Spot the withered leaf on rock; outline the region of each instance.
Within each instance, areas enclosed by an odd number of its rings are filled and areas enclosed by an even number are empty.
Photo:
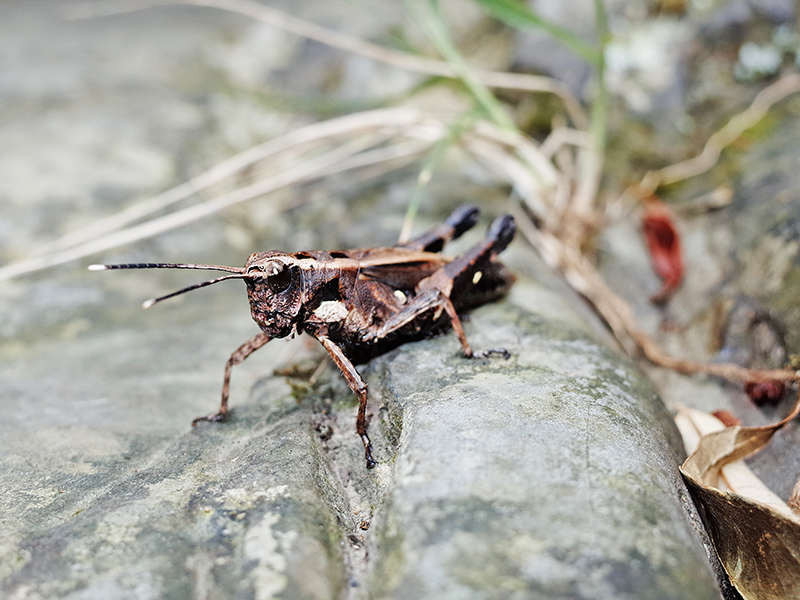
[[[800,597],[800,517],[762,483],[745,464],[743,459],[762,449],[777,431],[800,413],[800,400],[789,415],[778,423],[763,427],[727,427],[713,415],[681,407],[676,418],[689,456],[680,469],[700,506],[703,517],[722,564],[735,587],[746,600],[781,600]]]

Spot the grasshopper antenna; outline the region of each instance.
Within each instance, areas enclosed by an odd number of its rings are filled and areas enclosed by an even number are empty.
[[[127,269],[163,269],[167,268],[182,269],[209,270],[224,271],[234,273],[243,273],[243,268],[216,265],[194,264],[158,263],[128,263],[124,264],[95,264],[89,265],[88,270],[95,271],[104,270]]]
[[[143,303],[143,308],[146,309],[161,301],[187,292],[214,284],[229,279],[242,279],[247,277],[242,268],[214,265],[170,263],[128,263],[124,264],[94,264],[89,266],[88,269],[93,271],[106,270],[129,269],[171,269],[213,270],[228,272],[232,274],[195,284],[163,296],[149,299]]]

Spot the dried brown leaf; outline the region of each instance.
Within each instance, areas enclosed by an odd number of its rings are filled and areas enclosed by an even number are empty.
[[[706,524],[720,559],[733,584],[745,600],[785,600],[800,597],[800,521],[785,516],[766,506],[730,492],[726,493],[699,484],[691,478],[686,477],[690,490],[703,507]]]
[[[702,508],[703,517],[722,564],[735,587],[746,600],[781,600],[800,597],[800,518],[783,502],[762,484],[744,463],[742,459],[762,449],[777,431],[800,413],[799,400],[789,416],[777,423],[763,427],[727,427],[712,415],[682,408],[676,420],[690,455],[681,468],[690,490]]]

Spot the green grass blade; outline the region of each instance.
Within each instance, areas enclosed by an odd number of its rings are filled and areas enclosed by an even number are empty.
[[[604,0],[594,0],[596,30],[600,45],[597,54],[596,71],[595,75],[597,90],[592,103],[590,121],[591,134],[601,154],[605,152],[609,100],[607,87],[605,81],[605,49],[609,36],[607,13]]]
[[[409,12],[437,50],[453,69],[457,77],[459,78],[488,118],[504,129],[515,130],[515,126],[501,104],[489,90],[480,82],[459,52],[450,36],[442,16],[438,10],[438,4],[433,0],[407,0],[406,5]]]
[[[455,144],[465,131],[469,129],[479,117],[474,113],[467,113],[449,126],[447,133],[435,145],[423,165],[411,194],[399,240],[399,244],[409,240],[412,226],[421,205],[425,190],[432,177],[434,172],[442,161],[450,148]]]
[[[596,66],[601,59],[598,50],[568,30],[554,23],[549,22],[534,12],[522,2],[517,0],[473,0],[482,6],[494,17],[515,28],[534,28],[543,30],[573,52]]]

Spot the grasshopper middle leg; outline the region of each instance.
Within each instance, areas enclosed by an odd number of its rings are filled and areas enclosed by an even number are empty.
[[[366,409],[367,405],[367,386],[351,361],[344,354],[340,347],[326,337],[319,336],[318,339],[341,371],[351,389],[357,396],[359,400],[359,406],[356,424],[356,430],[361,439],[365,449],[366,468],[370,469],[375,467],[377,463],[372,456],[373,447],[367,433]]]

